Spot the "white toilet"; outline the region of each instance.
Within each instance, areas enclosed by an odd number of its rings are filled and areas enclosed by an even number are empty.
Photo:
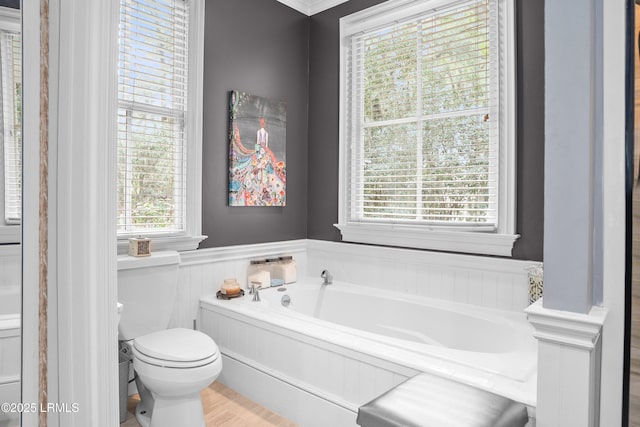
[[[119,324],[119,340],[128,342],[133,351],[133,366],[137,374],[136,383],[141,400],[136,409],[136,418],[143,427],[205,427],[200,392],[214,381],[222,370],[222,361],[217,346],[211,338],[198,331],[181,328],[167,329],[176,298],[179,257],[178,252],[157,252],[148,257],[139,258],[124,256],[118,258],[118,301],[125,306]]]

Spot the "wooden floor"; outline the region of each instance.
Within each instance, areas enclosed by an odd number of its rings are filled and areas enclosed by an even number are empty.
[[[636,182],[640,174],[640,58],[639,54],[634,54],[635,70],[634,99],[635,106],[634,119],[634,187],[632,207],[632,278],[631,347],[629,413],[629,427],[640,427],[640,185]],[[635,35],[640,34],[640,7],[636,3],[635,8]],[[634,51],[638,52],[638,37],[634,37],[635,43]]]
[[[629,405],[629,425],[632,427],[640,427],[640,186],[637,185],[634,191],[633,200],[633,242],[632,255],[633,259],[632,264],[632,309],[631,342],[630,388]]]
[[[204,414],[207,427],[219,426],[230,427],[296,427],[296,424],[267,409],[217,382],[215,382],[202,392]],[[126,421],[119,426],[125,427],[140,427],[133,412],[139,400],[138,395],[129,397],[128,405],[128,416]]]

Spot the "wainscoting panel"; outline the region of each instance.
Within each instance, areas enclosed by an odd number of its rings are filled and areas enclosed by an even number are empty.
[[[528,304],[528,269],[541,263],[492,257],[441,253],[425,251],[313,240],[289,241],[215,248],[181,252],[180,274],[176,302],[170,326],[192,328],[198,314],[199,301],[202,296],[215,294],[225,278],[236,278],[246,289],[246,272],[250,260],[292,254],[297,264],[298,277],[320,277],[321,272],[326,269],[330,271],[336,280],[416,295],[448,300],[507,310],[522,311]]]
[[[0,288],[21,288],[21,245],[0,245]]]
[[[199,301],[202,296],[215,294],[219,290],[224,280],[228,278],[236,278],[245,291],[247,283],[247,270],[250,260],[292,255],[297,264],[298,276],[304,276],[306,271],[306,240],[289,241],[205,249],[181,252],[181,261],[177,296],[173,314],[169,326],[191,328],[198,315]]]
[[[323,412],[339,425],[354,425],[357,407],[418,372],[391,362],[323,342],[297,332],[283,333],[270,324],[241,318],[230,312],[199,309],[202,296],[215,294],[225,278],[236,278],[246,290],[246,272],[250,260],[292,255],[296,261],[298,277],[315,277],[321,282],[320,273],[328,269],[336,280],[409,294],[436,298],[520,312],[528,305],[528,269],[540,263],[499,258],[453,254],[313,240],[290,241],[205,249],[180,253],[181,259],[177,298],[169,327],[196,327],[214,338],[235,375],[221,375],[220,381],[292,420],[304,425],[315,426],[307,414]],[[299,410],[293,405],[282,405],[282,401],[299,403]],[[274,396],[267,390],[277,390],[281,395]],[[252,387],[247,387],[246,381],[251,381]]]
[[[18,317],[10,318],[6,315],[0,317],[0,385],[21,381],[20,380],[21,353],[20,338],[20,323]]]
[[[348,282],[406,293],[507,310],[520,311],[528,306],[528,269],[541,264],[539,262],[470,255],[452,254],[415,250],[313,240],[307,240],[307,253],[309,273],[312,277],[325,269],[331,271],[335,279]]]
[[[236,369],[240,369],[246,374],[224,376],[221,380],[230,387],[245,393],[252,399],[304,426],[346,425],[356,427],[355,418],[358,407],[392,388],[418,372],[411,369],[295,332],[285,330],[277,326],[230,313],[223,313],[207,308],[202,308],[202,330],[214,339],[225,357],[232,360]],[[258,373],[272,382],[289,385],[288,395],[278,395],[274,401],[274,386],[260,386],[257,380],[249,387],[238,379]],[[285,402],[304,401],[306,411],[296,407]],[[322,410],[327,406],[335,409],[327,413]],[[337,421],[350,418],[349,422]],[[313,396],[312,400],[304,397]]]

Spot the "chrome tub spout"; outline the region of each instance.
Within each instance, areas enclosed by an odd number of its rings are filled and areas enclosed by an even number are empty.
[[[332,274],[327,270],[323,270],[320,277],[324,279],[323,284],[323,285],[327,285],[332,284],[333,278]]]

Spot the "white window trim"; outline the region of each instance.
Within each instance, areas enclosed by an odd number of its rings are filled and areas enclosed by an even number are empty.
[[[343,241],[479,254],[510,256],[513,246],[519,235],[515,233],[516,219],[516,74],[515,63],[516,53],[514,0],[498,0],[499,32],[500,105],[510,106],[500,110],[499,175],[499,195],[498,228],[493,232],[456,230],[423,225],[405,224],[386,224],[364,223],[349,221],[347,200],[350,189],[347,164],[349,145],[345,139],[348,134],[346,116],[347,59],[348,49],[346,42],[348,36],[401,18],[436,9],[452,2],[448,0],[431,0],[420,2],[413,0],[391,0],[340,19],[340,121],[339,189],[338,224],[333,225],[341,230]]]
[[[21,15],[20,10],[4,7],[0,7],[0,29],[19,32],[21,31]],[[20,222],[16,224],[6,224],[0,225],[0,244],[15,243],[20,243],[21,239],[21,229]],[[2,182],[4,186],[4,178]],[[2,193],[4,196],[4,188]]]
[[[188,70],[189,76],[188,89],[187,112],[185,123],[185,137],[187,141],[186,152],[187,159],[186,164],[186,202],[185,231],[179,234],[168,235],[145,233],[144,235],[152,240],[151,247],[153,251],[166,250],[184,251],[198,249],[199,243],[208,237],[202,234],[202,155],[203,91],[204,37],[205,0],[189,0],[189,49]],[[123,235],[118,237],[118,254],[125,254],[128,250],[128,239],[131,235]]]

